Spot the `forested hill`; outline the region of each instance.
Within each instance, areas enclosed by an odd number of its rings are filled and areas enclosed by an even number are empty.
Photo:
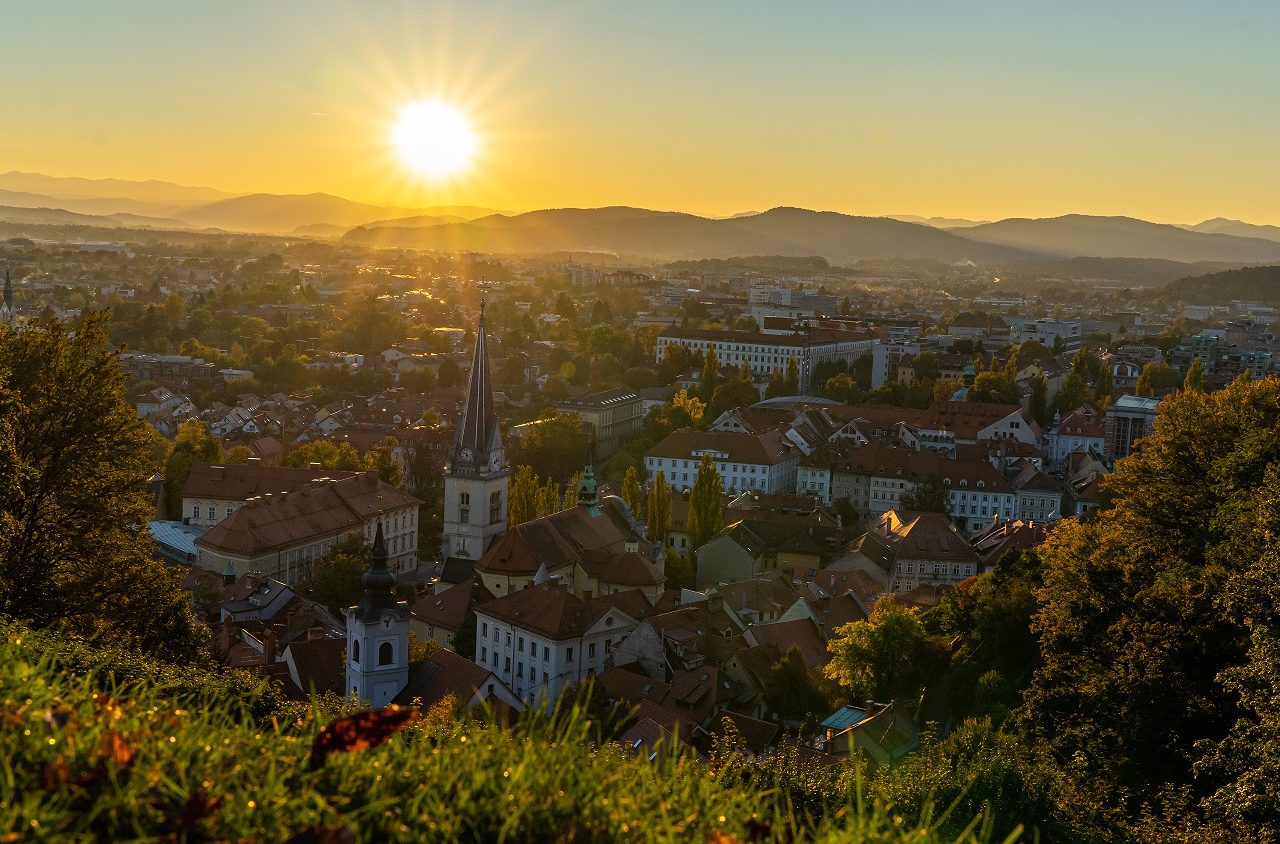
[[[1167,300],[1179,300],[1197,304],[1222,305],[1228,304],[1233,300],[1245,300],[1261,302],[1280,303],[1280,265],[1246,267],[1176,280],[1159,290],[1160,297]]]

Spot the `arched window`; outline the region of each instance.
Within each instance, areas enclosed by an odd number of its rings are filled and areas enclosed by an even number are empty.
[[[359,663],[360,659],[360,642],[357,640],[353,642],[352,657],[352,661],[355,663]]]
[[[379,646],[378,657],[378,666],[391,665],[393,662],[393,648],[392,644],[388,642],[384,642]]]
[[[199,502],[197,502],[193,505],[192,518],[195,519],[199,519],[201,512],[201,507]]]

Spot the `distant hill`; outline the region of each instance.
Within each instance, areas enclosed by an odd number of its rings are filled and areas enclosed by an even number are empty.
[[[367,245],[470,250],[499,253],[569,251],[590,251],[649,256],[665,260],[731,257],[745,255],[820,256],[835,262],[868,258],[919,257],[948,262],[991,262],[1029,257],[1024,251],[996,245],[976,243],[936,228],[884,218],[861,217],[793,208],[777,208],[758,214],[728,219],[713,219],[677,212],[662,212],[621,206],[590,209],[550,209],[511,216],[495,215],[464,223],[415,227],[398,225],[364,226],[351,230],[344,239]]]
[[[234,194],[204,186],[186,186],[158,180],[136,181],[113,179],[89,179],[77,177],[55,177],[37,173],[15,171],[0,174],[0,189],[37,193],[59,198],[122,198],[155,202],[195,204],[230,197]]]
[[[1170,301],[1180,300],[1195,304],[1225,305],[1234,300],[1243,300],[1276,304],[1280,302],[1280,265],[1247,267],[1176,280],[1159,290],[1160,297]]]
[[[967,228],[990,222],[958,218],[951,218],[935,216],[925,217],[914,215],[888,215],[893,219],[909,222],[918,223],[946,229]]]
[[[1050,261],[1009,265],[1008,272],[1026,277],[1034,275],[1044,279],[1057,279],[1077,281],[1111,282],[1134,287],[1147,287],[1161,285],[1196,274],[1238,268],[1239,263],[1223,262],[1207,262],[1191,263],[1152,258],[1105,258],[1080,257]]]
[[[106,228],[129,227],[169,229],[190,229],[190,225],[178,220],[129,214],[97,215],[82,214],[59,208],[39,207],[34,208],[5,206],[0,206],[0,220],[12,223],[26,223],[46,225],[81,225]]]
[[[296,232],[299,228],[319,225],[346,229],[367,224],[397,224],[402,220],[414,220],[431,225],[468,219],[460,215],[431,215],[424,209],[399,208],[361,203],[325,193],[315,193],[304,195],[283,195],[262,193],[228,198],[185,211],[181,218],[202,226],[215,226],[230,230],[276,233]],[[441,209],[474,211],[492,213],[489,209],[466,206],[446,206]]]
[[[1244,237],[1252,237],[1280,241],[1280,226],[1251,224],[1241,221],[1222,218],[1215,218],[1198,224],[1181,227],[1189,230],[1207,233],[1214,233],[1234,235]]]
[[[972,240],[1056,256],[1067,257],[1087,256],[1102,257],[1157,258],[1179,261],[1263,262],[1280,260],[1280,243],[1259,238],[1190,231],[1173,225],[1157,224],[1126,217],[1104,217],[1081,215],[1068,215],[1062,217],[1039,219],[1014,218],[976,226],[963,230],[963,236]]]

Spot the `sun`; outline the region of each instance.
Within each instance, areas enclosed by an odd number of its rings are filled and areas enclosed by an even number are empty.
[[[410,103],[402,107],[391,133],[391,140],[403,164],[416,173],[432,179],[441,179],[458,174],[469,166],[476,149],[476,137],[467,117],[461,110],[444,102],[432,100]]]

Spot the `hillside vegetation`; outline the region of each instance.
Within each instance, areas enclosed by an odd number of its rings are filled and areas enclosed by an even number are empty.
[[[555,720],[528,718],[511,727],[457,719],[440,707],[377,747],[312,759],[313,741],[337,709],[317,704],[281,707],[271,688],[241,675],[179,670],[9,624],[0,626],[0,839],[113,840],[130,839],[235,840],[490,841],[761,841],[788,840],[902,842],[1013,840],[992,838],[991,826],[950,817],[890,812],[858,797],[857,776],[804,774],[797,765],[752,769],[720,759],[709,766],[679,757],[632,758],[616,745],[596,745],[593,724],[579,709]]]
[[[1234,300],[1244,300],[1276,303],[1280,301],[1280,265],[1247,267],[1180,279],[1172,282],[1158,291],[1160,298],[1171,301],[1180,300],[1197,304],[1224,305]]]

